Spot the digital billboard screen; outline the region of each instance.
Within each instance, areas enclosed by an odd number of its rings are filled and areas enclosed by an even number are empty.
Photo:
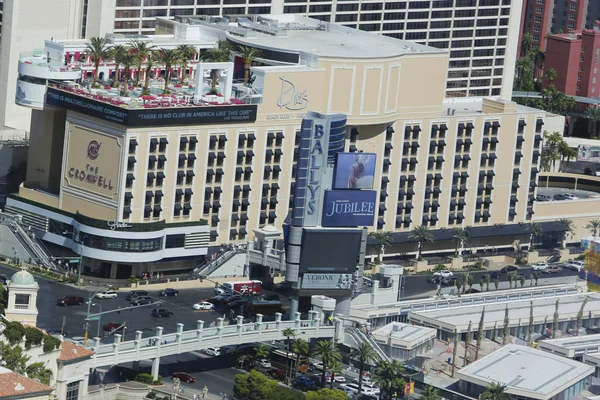
[[[600,146],[578,145],[578,156],[577,160],[580,161],[587,162],[600,163]]]
[[[349,227],[372,226],[374,222],[377,196],[377,192],[370,190],[358,190],[354,191],[342,190],[330,190],[325,192],[322,218],[321,225],[324,227]]]
[[[373,189],[376,159],[376,154],[372,153],[352,152],[354,153],[337,153],[336,163],[333,181],[333,189]]]
[[[349,230],[339,229],[335,230],[319,229],[304,229],[302,239],[302,244],[300,258],[300,273],[327,273],[352,274],[356,270],[359,258],[362,234],[362,229]]]

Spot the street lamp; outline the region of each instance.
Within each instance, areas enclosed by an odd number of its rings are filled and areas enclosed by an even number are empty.
[[[84,346],[87,346],[88,334],[89,336],[90,309],[92,305],[92,300],[96,295],[98,293],[103,290],[106,290],[103,288],[99,288],[96,292],[92,294],[90,293],[87,304],[88,305],[87,310],[87,312],[85,322],[84,344]],[[98,326],[100,326],[100,322],[99,320]]]
[[[97,337],[100,337],[100,330],[101,322],[102,306],[99,304],[94,303],[90,305],[93,306],[97,306],[100,308],[100,312],[98,315],[98,320],[97,333]]]

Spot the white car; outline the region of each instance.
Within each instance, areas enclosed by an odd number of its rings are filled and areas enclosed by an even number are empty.
[[[193,309],[196,310],[210,310],[214,309],[214,305],[212,303],[204,301],[202,301],[193,305]]]
[[[340,385],[340,389],[344,390],[346,392],[351,392],[354,394],[358,394],[358,384],[350,383],[346,384],[342,384]],[[375,392],[371,387],[367,385],[362,385],[361,390],[362,394],[369,395],[375,395]]]
[[[215,356],[219,356],[221,355],[220,348],[209,347],[209,348],[204,349],[204,351],[203,352],[208,355]]]
[[[577,200],[580,199],[576,196],[570,193],[563,193],[564,196],[570,200]]]
[[[323,371],[324,367],[324,366],[322,362],[318,362],[314,364],[314,369],[319,371]]]
[[[342,375],[340,374],[336,374],[334,377],[334,382],[342,383],[346,382],[346,378]]]
[[[269,360],[265,359],[261,359],[260,361],[259,359],[259,366],[263,368],[271,368],[272,366]]]
[[[117,292],[115,291],[101,291],[95,295],[96,298],[101,299],[112,299],[117,298]]]
[[[380,389],[376,386],[371,383],[369,384],[363,384],[363,388],[364,388],[370,391],[370,393],[374,395],[379,396],[380,392]]]
[[[371,379],[366,377],[363,377],[363,382],[362,380],[363,385],[367,384],[368,385],[373,385],[373,383]],[[360,379],[357,378],[353,379],[353,383],[358,384],[359,380]]]
[[[569,261],[562,266],[564,267],[573,270],[578,271],[578,272],[584,269],[584,262],[580,261]]]
[[[433,273],[433,276],[440,276],[443,278],[449,278],[453,276],[453,272],[448,270],[444,270],[440,271]]]
[[[548,268],[548,263],[544,261],[542,261],[532,264],[532,269],[535,270],[542,270]]]

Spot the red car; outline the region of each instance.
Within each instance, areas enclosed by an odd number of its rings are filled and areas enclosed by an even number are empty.
[[[275,379],[283,380],[285,379],[285,375],[284,371],[281,370],[276,368],[274,368],[269,370],[268,369],[267,374],[270,376]]]
[[[106,324],[103,326],[103,330],[109,332],[118,330],[122,330],[122,323],[111,322],[111,323]]]
[[[195,383],[195,378],[189,374],[184,372],[176,372],[172,374],[172,379],[175,378],[176,378],[183,382],[190,383]]]
[[[58,299],[57,301],[57,305],[63,306],[76,305],[81,305],[85,303],[85,301],[82,297],[70,296],[65,296],[63,297]]]

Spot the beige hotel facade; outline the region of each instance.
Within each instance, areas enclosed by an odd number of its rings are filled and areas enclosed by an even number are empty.
[[[376,152],[375,188],[378,192],[377,214],[371,230],[379,229],[394,232],[394,241],[402,247],[410,230],[421,223],[433,229],[439,240],[436,246],[449,248],[448,228],[468,226],[479,245],[509,246],[524,233],[524,224],[532,221],[543,130],[562,130],[563,118],[497,98],[444,99],[449,52],[302,17],[288,15],[263,17],[263,24],[249,23],[243,26],[206,24],[203,28],[235,44],[261,49],[260,66],[252,67],[254,97],[243,104],[209,106],[210,116],[244,115],[244,123],[231,119],[213,123],[199,119],[171,124],[147,116],[143,126],[109,121],[102,103],[77,92],[49,86],[45,108],[33,111],[27,182],[7,202],[8,212],[24,215],[43,239],[84,254],[89,271],[110,271],[111,278],[153,270],[181,269],[190,265],[211,246],[253,239],[253,229],[268,225],[280,228],[289,212],[293,197],[301,120],[307,111],[347,114],[346,151]],[[182,28],[186,22],[162,19],[162,34]],[[194,110],[193,106],[161,109],[169,117]],[[64,94],[72,100],[60,107],[48,99]],[[87,108],[72,106],[77,98],[83,99]],[[414,251],[414,245],[407,245],[405,251]]]

